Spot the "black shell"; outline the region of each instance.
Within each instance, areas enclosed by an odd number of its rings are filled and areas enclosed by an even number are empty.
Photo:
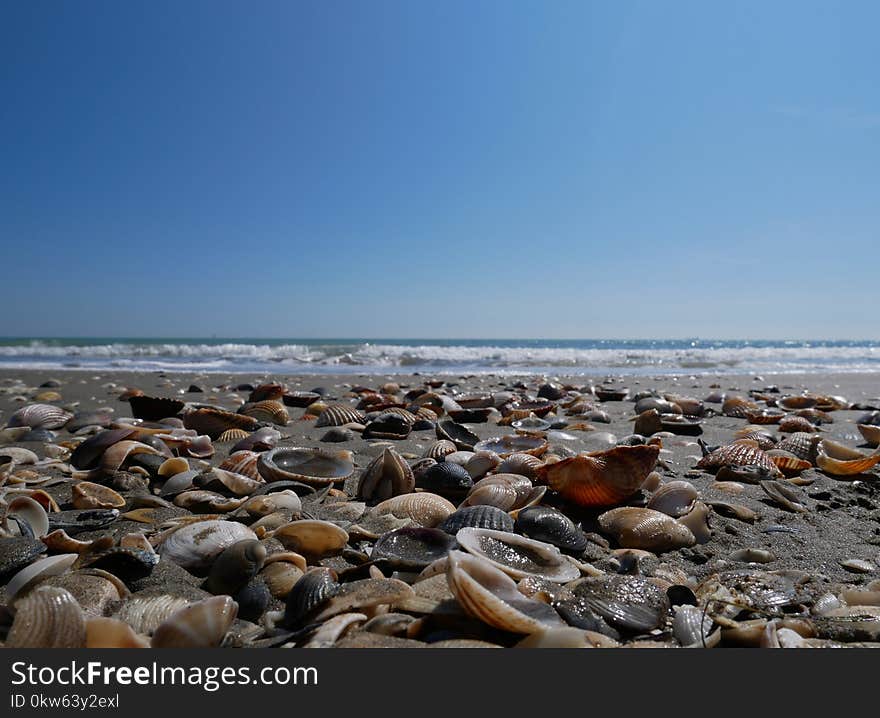
[[[431,466],[416,477],[416,486],[446,498],[463,498],[473,486],[473,479],[465,468],[457,464],[443,462]]]
[[[582,600],[596,614],[620,630],[640,633],[650,631],[665,625],[670,608],[670,601],[665,592],[652,582],[639,576],[619,575],[606,575],[595,578],[584,578],[571,587],[576,598]]]
[[[56,512],[50,512],[48,515],[50,531],[63,529],[70,535],[87,531],[94,531],[105,527],[119,518],[120,513],[119,509],[88,509],[84,510],[71,510]]]
[[[262,568],[266,554],[265,548],[258,540],[247,539],[232,544],[223,550],[213,562],[208,576],[202,588],[216,595],[223,594],[231,595],[245,587]]]
[[[254,579],[231,596],[238,605],[237,619],[257,623],[265,611],[272,597],[270,591],[262,580]]]
[[[289,392],[282,395],[283,403],[288,406],[295,407],[304,408],[317,401],[321,398],[321,395],[315,392]]]
[[[532,506],[519,511],[514,527],[515,531],[529,538],[551,544],[565,551],[580,553],[584,551],[588,542],[585,535],[565,514],[549,506]]]
[[[478,505],[459,509],[448,516],[437,528],[453,535],[463,528],[483,528],[508,532],[514,532],[514,521],[507,512],[493,506],[485,505]]]
[[[452,441],[459,450],[468,451],[473,451],[475,444],[479,442],[479,437],[465,427],[450,420],[446,420],[438,423],[435,430],[438,439],[446,439]]]
[[[456,539],[440,529],[406,527],[382,535],[373,547],[372,560],[386,559],[392,566],[410,570],[421,570],[434,561],[443,557],[457,546]]]
[[[411,430],[411,424],[402,416],[395,413],[387,412],[379,415],[367,424],[362,434],[363,439],[379,438],[388,439],[404,439],[408,437]]]
[[[174,399],[156,397],[140,396],[132,396],[129,401],[134,418],[141,419],[147,421],[156,421],[167,417],[176,416],[185,406],[184,402]]]
[[[105,450],[110,446],[129,437],[137,431],[133,427],[126,429],[116,429],[106,430],[90,437],[78,445],[71,455],[70,462],[74,468],[84,470],[96,467]]]
[[[159,555],[153,552],[149,552],[139,549],[116,546],[103,551],[85,554],[78,562],[79,567],[105,570],[127,583],[144,578],[150,574],[159,561]]]
[[[295,629],[303,626],[311,615],[325,602],[334,596],[340,589],[334,573],[331,569],[322,567],[309,571],[296,582],[287,597],[285,612],[281,624],[288,629]]]

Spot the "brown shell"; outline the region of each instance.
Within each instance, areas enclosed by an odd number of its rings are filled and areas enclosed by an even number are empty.
[[[106,486],[86,481],[81,481],[73,485],[71,502],[74,508],[82,510],[91,509],[100,509],[121,508],[125,506],[126,500],[114,490]]]
[[[778,469],[787,475],[796,474],[812,467],[811,462],[800,458],[789,452],[778,449],[772,449],[766,452]]]
[[[282,402],[275,400],[268,399],[252,403],[246,403],[239,409],[238,413],[252,418],[262,422],[269,422],[276,425],[282,426],[286,426],[290,419],[288,412],[285,406]]]
[[[871,447],[877,447],[880,443],[880,426],[862,424],[858,424],[857,427],[865,440]]]
[[[431,528],[435,527],[455,511],[455,506],[446,499],[438,495],[427,492],[421,492],[395,496],[377,505],[374,510],[377,515],[386,513],[390,513],[398,518],[407,518],[421,526]]]
[[[494,471],[499,474],[506,473],[510,473],[522,475],[532,479],[536,478],[538,469],[543,466],[543,462],[537,457],[531,454],[519,453],[513,453],[504,458]]]
[[[817,466],[825,472],[835,476],[849,476],[863,473],[876,465],[880,460],[880,448],[870,455],[865,455],[857,451],[836,443],[825,440],[818,444],[816,462]]]
[[[753,413],[759,409],[758,404],[740,397],[730,397],[723,402],[722,407],[722,414],[729,417],[740,418],[747,418],[749,413]]]
[[[796,432],[813,433],[820,430],[805,418],[797,416],[787,416],[780,422],[778,430],[782,433],[798,433]]]
[[[185,413],[183,417],[184,427],[195,430],[200,434],[205,434],[216,440],[228,429],[237,428],[252,431],[258,428],[260,422],[252,417],[212,408],[202,408]]]
[[[257,403],[269,400],[278,402],[281,401],[286,392],[286,388],[283,384],[275,383],[270,383],[257,386],[251,392],[248,398],[248,403]]]
[[[259,453],[250,451],[239,451],[232,454],[219,465],[219,469],[243,475],[255,480],[259,481],[261,478],[258,468]]]
[[[431,444],[424,453],[423,458],[431,458],[439,461],[444,457],[457,451],[457,448],[453,442],[445,439],[440,439]]]
[[[607,506],[616,504],[638,491],[656,465],[660,449],[655,445],[618,446],[609,450],[580,455],[541,467],[537,472],[538,480],[547,484],[566,499],[581,506]]]
[[[716,471],[723,467],[746,466],[757,466],[768,471],[773,475],[779,475],[780,471],[764,451],[759,448],[757,442],[745,439],[741,439],[717,449],[701,459],[697,464],[697,468],[709,471]]]
[[[239,428],[232,428],[225,431],[218,437],[217,442],[220,443],[231,443],[240,441],[250,436],[250,432]]]
[[[817,451],[817,446],[821,439],[818,435],[804,432],[798,432],[792,434],[777,444],[776,448],[793,454],[799,458],[814,463]]]
[[[597,518],[602,531],[613,536],[621,547],[646,550],[656,553],[660,553],[694,545],[696,538],[689,528],[677,520],[663,513],[651,509],[635,507],[619,507],[602,514]]]
[[[398,406],[394,406],[387,408],[382,408],[381,411],[384,414],[393,414],[402,417],[406,423],[412,426],[419,420],[415,414],[405,409]]]
[[[490,451],[503,458],[520,453],[538,457],[546,453],[549,446],[548,441],[541,436],[513,434],[477,442],[473,448],[473,452]]]
[[[766,450],[776,447],[776,438],[771,434],[755,426],[747,426],[735,432],[734,436],[737,439],[751,440],[757,442],[759,449]]]
[[[759,411],[746,412],[746,417],[750,424],[762,425],[777,424],[785,417],[785,412],[765,410]]]
[[[387,448],[364,469],[359,479],[356,495],[359,499],[367,501],[376,500],[381,501],[392,497],[411,493],[415,487],[415,480],[413,471],[409,465],[394,449]]]
[[[86,642],[86,625],[84,613],[73,595],[65,589],[52,586],[39,586],[17,601],[15,619],[9,631],[5,644],[5,648],[83,648]]]
[[[505,511],[517,510],[526,506],[537,504],[543,497],[547,488],[543,486],[535,487],[527,477],[515,474],[502,474],[490,475],[474,483],[467,496],[459,508],[481,505],[493,506]]]
[[[315,427],[323,427],[342,426],[352,423],[364,423],[366,417],[364,413],[348,405],[342,404],[334,404],[328,406],[319,414],[315,423]]]
[[[799,409],[811,408],[817,404],[817,400],[815,397],[807,396],[791,396],[780,399],[778,403],[781,408],[791,411]]]

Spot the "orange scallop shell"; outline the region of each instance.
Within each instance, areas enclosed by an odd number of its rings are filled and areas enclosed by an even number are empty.
[[[658,460],[660,448],[653,445],[618,446],[609,450],[580,455],[540,467],[537,472],[537,479],[547,484],[566,499],[581,506],[608,506],[613,505],[631,496],[642,486],[648,475],[654,468]]]

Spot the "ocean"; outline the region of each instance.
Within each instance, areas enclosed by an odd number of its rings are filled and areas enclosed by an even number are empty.
[[[163,338],[0,338],[0,368],[49,370],[60,369],[292,374],[297,373],[336,374],[354,373],[373,374],[398,372],[473,373],[614,374],[702,374],[857,372],[880,372],[880,342],[849,340],[825,341],[711,340],[616,340],[600,339],[569,340],[327,339]]]

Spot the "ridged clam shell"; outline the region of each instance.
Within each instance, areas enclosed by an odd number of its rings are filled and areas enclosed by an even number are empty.
[[[286,599],[293,587],[305,573],[307,565],[305,558],[293,552],[279,552],[269,557],[259,575],[275,599]]]
[[[73,414],[58,407],[50,404],[30,404],[17,410],[10,416],[7,427],[29,427],[33,429],[60,429],[73,418]]]
[[[696,468],[712,471],[716,471],[723,467],[756,466],[771,473],[772,476],[781,474],[770,458],[758,447],[757,442],[743,439],[720,447],[704,457],[697,463]]]
[[[694,545],[696,541],[693,533],[685,526],[675,519],[663,513],[651,509],[632,507],[619,507],[604,513],[597,518],[603,531],[613,536],[621,547],[647,550],[656,553],[660,553]]]
[[[441,439],[432,443],[424,453],[424,458],[432,458],[438,461],[440,461],[446,456],[457,451],[455,444],[449,440]]]
[[[665,625],[670,606],[670,602],[665,592],[650,580],[640,576],[618,575],[601,576],[584,578],[568,586],[577,600],[617,628],[626,631],[643,633]]]
[[[476,444],[480,441],[479,437],[464,426],[450,420],[437,422],[435,429],[435,434],[438,440],[447,440],[452,442],[459,450],[466,451],[473,451]]]
[[[6,593],[7,601],[12,602],[20,595],[24,595],[27,589],[38,581],[46,578],[64,573],[78,560],[78,554],[60,554],[40,559],[24,567],[13,576],[6,586]]]
[[[4,645],[8,648],[83,648],[86,642],[86,626],[85,617],[79,604],[71,593],[64,589],[50,586],[42,586],[35,589],[17,602],[15,618]]]
[[[686,481],[671,481],[660,486],[652,495],[647,504],[648,508],[656,510],[676,518],[686,514],[691,510],[698,496],[696,488],[690,483]]]
[[[187,524],[175,530],[163,540],[159,547],[159,552],[162,558],[169,560],[196,575],[205,575],[218,555],[227,547],[239,541],[249,539],[256,540],[257,537],[251,529],[237,522],[211,519]]]
[[[813,433],[820,430],[805,418],[797,416],[788,416],[780,421],[778,429],[780,433],[794,433],[798,432]]]
[[[108,487],[86,481],[80,481],[72,486],[72,504],[75,509],[110,508],[123,508],[126,504],[126,500],[119,493]]]
[[[342,404],[334,404],[326,407],[318,416],[315,422],[315,427],[321,427],[342,426],[352,423],[364,424],[366,417],[364,413],[348,405]]]
[[[799,432],[792,434],[778,443],[776,448],[793,454],[799,458],[814,463],[816,458],[819,442],[823,440],[820,437],[814,434]]]
[[[579,569],[572,563],[553,545],[507,532],[476,528],[463,528],[457,532],[456,539],[463,549],[488,561],[493,565],[514,578],[522,578],[536,576],[560,583],[573,580],[581,575]]]
[[[455,463],[449,458],[454,455],[449,455],[446,461],[430,466],[419,472],[414,484],[422,489],[457,500],[465,496],[474,484],[473,480],[469,472],[462,465]]]
[[[302,625],[339,591],[340,586],[337,582],[334,572],[327,568],[320,567],[309,571],[296,582],[288,594],[282,624],[289,629],[296,629]]]
[[[523,476],[514,474],[493,474],[475,483],[460,507],[483,505],[488,505],[507,511],[518,509],[538,502],[542,497],[546,487],[534,487],[529,479]]]
[[[756,403],[739,397],[730,397],[725,400],[722,405],[722,414],[729,417],[740,418],[747,418],[749,413],[757,411],[759,407]]]
[[[449,561],[446,575],[449,589],[467,614],[495,628],[521,634],[531,634],[549,627],[560,628],[565,625],[556,612],[545,603],[527,598],[517,590],[516,584],[510,577],[487,561],[462,552],[454,551],[449,553]]]
[[[415,487],[415,480],[411,466],[393,449],[387,448],[363,470],[357,486],[356,495],[359,499],[366,501],[382,501],[392,497],[411,493]]]
[[[238,428],[232,428],[224,431],[217,439],[217,443],[231,443],[240,441],[250,436],[250,432],[246,430]]]
[[[139,634],[151,635],[168,618],[193,602],[189,599],[161,592],[149,591],[134,594],[120,604],[113,617],[131,626],[134,631]]]
[[[810,462],[800,458],[789,452],[778,449],[769,449],[766,453],[781,472],[786,475],[799,473],[813,466]]]
[[[776,447],[776,437],[766,431],[758,426],[750,425],[737,430],[734,434],[735,439],[742,439],[751,440],[757,442],[759,448],[765,451]]]
[[[437,527],[450,534],[455,535],[461,528],[484,528],[507,532],[514,532],[514,520],[507,512],[490,505],[479,505],[461,508],[449,514]]]
[[[399,417],[405,421],[409,426],[413,426],[418,421],[419,417],[415,414],[404,408],[396,407],[390,407],[382,410],[381,414],[391,414]]]
[[[509,457],[513,454],[526,454],[538,457],[544,454],[547,450],[549,445],[547,440],[540,436],[515,434],[477,442],[472,449],[476,452],[485,451],[492,452],[503,458]]]
[[[286,426],[290,420],[288,412],[284,404],[280,401],[267,399],[253,403],[246,403],[239,409],[238,413],[252,418],[262,422],[268,422],[280,426]]]
[[[432,528],[444,521],[455,511],[454,505],[441,496],[427,492],[420,492],[401,495],[388,499],[377,505],[373,511],[377,514],[389,513],[398,518],[408,518],[420,526]]]
[[[237,615],[239,605],[228,596],[215,596],[186,606],[173,614],[158,626],[152,637],[151,648],[209,648],[219,646]]]
[[[251,433],[247,436],[237,441],[230,450],[230,454],[240,451],[265,451],[274,448],[281,437],[281,432],[272,427],[265,426]]]
[[[346,450],[333,451],[322,449],[291,447],[279,447],[260,454],[257,465],[260,475],[267,481],[293,480],[314,486],[328,486],[345,480],[354,472],[353,454]]]
[[[217,467],[222,470],[243,475],[251,479],[258,481],[262,480],[258,466],[260,454],[256,452],[243,450],[234,452]]]
[[[186,412],[183,416],[184,427],[194,430],[199,434],[204,434],[210,436],[212,440],[216,440],[227,430],[237,428],[249,431],[256,430],[259,426],[258,420],[248,416],[214,408],[202,408]]]
[[[551,544],[562,550],[577,553],[582,552],[586,547],[588,542],[584,532],[577,527],[572,520],[559,510],[545,506],[532,506],[518,511],[514,528],[516,532],[534,540]]]
[[[548,485],[566,499],[581,506],[601,506],[614,505],[634,494],[641,487],[656,464],[660,449],[655,445],[618,446],[609,450],[580,455],[538,468],[538,480]]]

